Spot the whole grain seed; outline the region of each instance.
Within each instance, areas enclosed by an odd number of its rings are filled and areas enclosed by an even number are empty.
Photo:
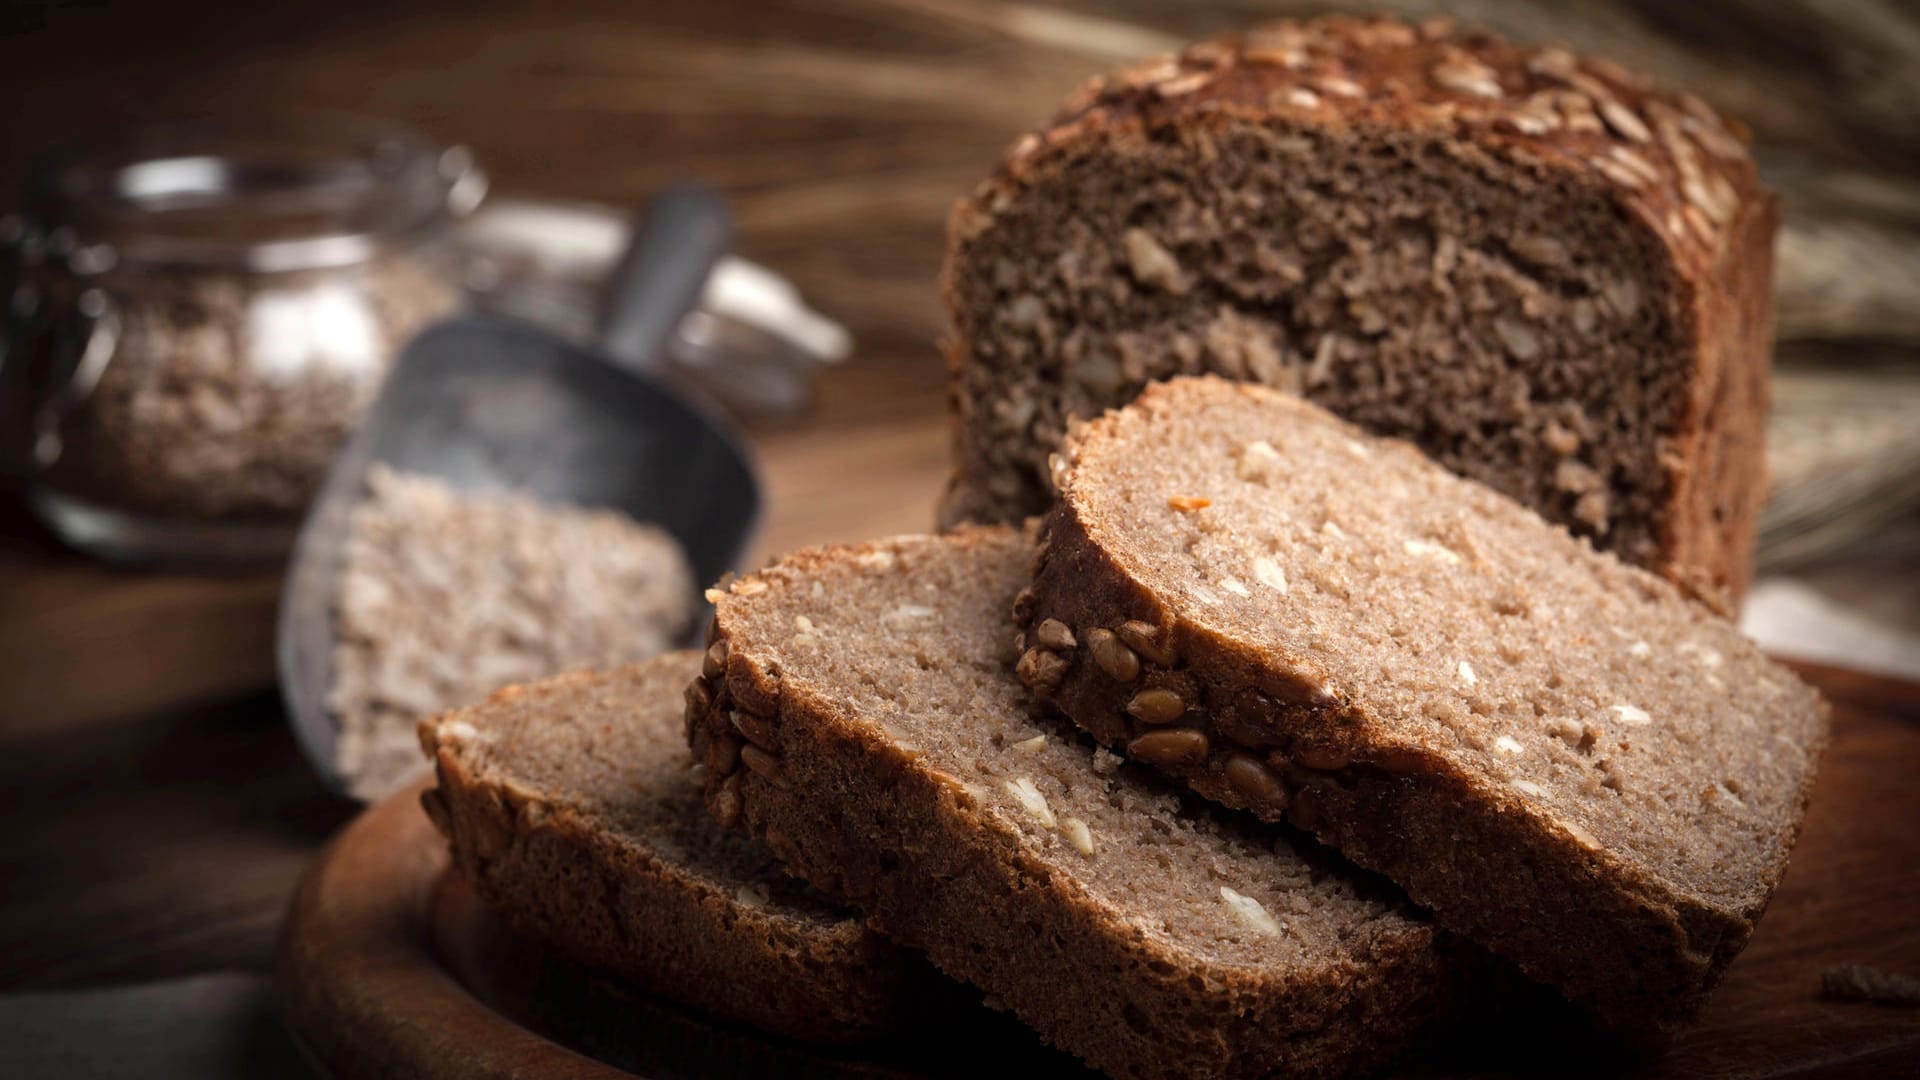
[[[1717,232],[1713,223],[1706,214],[1693,205],[1683,207],[1682,214],[1689,228],[1702,244],[1710,248],[1717,244]]]
[[[1024,684],[1033,689],[1047,689],[1057,686],[1065,675],[1069,663],[1059,655],[1044,649],[1036,647],[1027,649],[1022,655],[1016,666],[1016,674]]]
[[[1133,651],[1150,663],[1165,666],[1172,664],[1174,657],[1171,649],[1160,644],[1158,630],[1153,624],[1138,620],[1129,620],[1115,628],[1116,635]]]
[[[1186,293],[1188,285],[1178,261],[1152,234],[1143,229],[1136,227],[1126,230],[1122,237],[1122,244],[1128,266],[1134,278],[1142,284],[1152,286],[1175,295]]]
[[[1616,101],[1612,88],[1602,81],[1584,72],[1576,71],[1565,76],[1565,80],[1572,89],[1585,97],[1598,108],[1602,108],[1607,104]]]
[[[1493,321],[1493,328],[1509,355],[1518,360],[1525,361],[1534,359],[1540,353],[1540,340],[1535,331],[1525,324],[1511,319],[1497,317]]]
[[[1297,47],[1258,45],[1250,45],[1242,53],[1243,59],[1251,63],[1272,65],[1294,70],[1304,67],[1306,63],[1306,54]]]
[[[1254,808],[1283,809],[1286,803],[1288,793],[1280,780],[1260,759],[1246,753],[1233,753],[1225,762],[1222,771],[1227,784]]]
[[[1138,656],[1121,641],[1114,632],[1104,628],[1096,628],[1088,632],[1088,648],[1095,662],[1106,675],[1122,683],[1130,683],[1140,675],[1140,664]]]
[[[1522,233],[1512,237],[1508,242],[1513,251],[1524,259],[1546,266],[1563,266],[1569,262],[1569,252],[1564,242],[1556,237],[1538,233]]]
[[[1236,474],[1240,479],[1252,482],[1265,481],[1278,472],[1282,460],[1277,450],[1265,440],[1255,440],[1241,448],[1236,463]]]
[[[1662,178],[1659,170],[1642,155],[1624,146],[1612,146],[1608,151],[1609,158],[1638,176],[1644,184],[1655,184]]]
[[[1133,695],[1125,707],[1128,714],[1143,723],[1156,725],[1170,723],[1185,714],[1186,706],[1179,694],[1166,688],[1147,688]]]
[[[1577,842],[1590,849],[1600,849],[1602,846],[1596,838],[1586,829],[1571,821],[1560,821],[1562,828]]]
[[[1604,131],[1604,125],[1590,99],[1573,91],[1561,91],[1555,97],[1568,131],[1579,133],[1598,133]]]
[[[1059,490],[1063,487],[1069,471],[1070,465],[1062,454],[1055,452],[1048,455],[1047,462],[1049,479],[1055,489]]]
[[[1135,88],[1143,88],[1176,76],[1181,72],[1177,59],[1170,55],[1164,54],[1149,58],[1131,70],[1122,74],[1121,79],[1126,85]]]
[[[1408,539],[1403,542],[1403,549],[1407,554],[1420,558],[1432,559],[1456,566],[1461,562],[1460,556],[1447,547],[1433,542],[1416,539]]]
[[[1195,729],[1183,728],[1157,730],[1138,736],[1127,744],[1128,755],[1152,765],[1163,767],[1196,764],[1206,759],[1210,742],[1204,733]]]
[[[1612,313],[1622,319],[1630,319],[1636,314],[1641,301],[1641,297],[1638,284],[1631,279],[1623,277],[1608,279],[1603,288],[1602,295]]]
[[[1234,58],[1234,51],[1222,43],[1215,41],[1201,41],[1188,46],[1181,52],[1181,60],[1185,63],[1209,69],[1216,69],[1232,65]]]
[[[1644,726],[1651,724],[1651,717],[1647,712],[1635,706],[1628,704],[1617,704],[1610,707],[1617,720],[1625,724],[1637,726]]]
[[[1683,123],[1684,129],[1715,158],[1731,162],[1744,162],[1749,156],[1746,146],[1715,119],[1706,122],[1689,115]]]
[[[729,714],[728,718],[733,727],[750,742],[770,752],[777,752],[779,748],[779,738],[777,728],[763,719],[737,710]]]
[[[713,696],[711,685],[703,675],[691,681],[684,692],[685,713],[690,719],[704,716],[712,704]]]
[[[745,673],[738,677],[728,679],[728,691],[732,699],[739,707],[756,716],[772,717],[778,714],[778,677],[770,673],[765,676],[768,685],[763,685]]]
[[[1563,79],[1577,72],[1578,68],[1576,59],[1572,53],[1565,49],[1557,47],[1548,47],[1540,50],[1528,59],[1526,67],[1529,72],[1540,75]]]
[[[757,746],[749,744],[740,749],[740,761],[756,775],[772,784],[783,788],[788,785],[778,758]]]
[[[1062,652],[1071,652],[1078,644],[1072,629],[1058,619],[1049,618],[1042,620],[1034,632],[1034,639],[1040,646]]]
[[[1284,933],[1284,928],[1258,901],[1226,886],[1221,886],[1218,893],[1237,919],[1250,929],[1264,935],[1278,937]]]
[[[1646,183],[1637,173],[1606,156],[1595,156],[1589,159],[1591,165],[1602,175],[1614,183],[1629,189],[1639,189]]]
[[[1652,133],[1643,120],[1629,107],[1615,100],[1606,100],[1600,104],[1599,111],[1602,118],[1614,132],[1632,141],[1644,143],[1651,141]]]
[[[1204,509],[1211,506],[1211,498],[1192,496],[1170,496],[1167,501],[1168,507],[1176,512],[1189,513]]]
[[[1172,98],[1190,94],[1207,85],[1211,80],[1211,75],[1206,72],[1194,72],[1166,80],[1156,85],[1155,90],[1163,98]]]
[[[1016,595],[1012,611],[1012,617],[1015,624],[1023,627],[1030,625],[1036,600],[1033,590],[1029,587],[1023,589]]]
[[[1087,823],[1078,817],[1067,816],[1061,822],[1061,832],[1072,846],[1083,855],[1092,856],[1095,850],[1092,833]]]
[[[1433,68],[1432,75],[1434,82],[1443,88],[1456,93],[1495,99],[1502,97],[1503,93],[1495,72],[1484,64],[1463,55],[1444,60]]]
[[[1005,789],[1015,798],[1027,815],[1044,828],[1050,830],[1057,828],[1056,816],[1032,779],[1023,776],[1004,783]]]
[[[1277,561],[1268,555],[1256,556],[1252,563],[1252,574],[1256,581],[1282,594],[1287,594],[1289,587],[1284,572]]]

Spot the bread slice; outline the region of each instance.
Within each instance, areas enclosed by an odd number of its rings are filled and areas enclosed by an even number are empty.
[[[1494,486],[1603,547],[1721,602],[1745,589],[1764,482],[1762,444],[1773,321],[1771,272],[1776,200],[1761,188],[1741,130],[1693,97],[1662,92],[1642,76],[1556,48],[1526,49],[1449,24],[1334,18],[1282,23],[1196,46],[1082,88],[1047,129],[1018,141],[999,170],[953,213],[945,277],[958,458],[942,519],[1017,521],[1051,502],[1046,461],[1072,422],[1128,402],[1148,381],[1203,371],[1294,390],[1377,433],[1411,438],[1448,467]]]
[[[718,609],[704,677],[689,690],[689,737],[706,770],[709,805],[722,822],[746,826],[796,873],[859,906],[892,939],[923,950],[939,968],[995,996],[1047,1041],[1116,1076],[1331,1076],[1377,1064],[1408,1043],[1440,999],[1448,973],[1429,927],[1273,832],[1190,803],[1030,710],[1031,701],[1013,674],[1007,609],[1029,572],[1032,537],[1004,528],[802,551],[711,594]]]
[[[1826,737],[1826,707],[1815,692],[1669,583],[1599,552],[1501,494],[1447,472],[1404,443],[1374,438],[1293,396],[1209,377],[1167,382],[1069,436],[1058,465],[1062,494],[1019,619],[1027,627],[1020,669],[1037,690],[1101,740],[1168,771],[1208,797],[1312,830],[1358,864],[1383,872],[1450,927],[1558,987],[1618,1028],[1660,1034],[1694,1014],[1749,935],[1785,869]]]
[[[810,1040],[843,1041],[891,1029],[936,975],[922,962],[869,931],[856,916],[785,874],[750,838],[716,827],[702,805],[701,787],[684,746],[681,695],[699,669],[698,653],[679,652],[601,674],[581,671],[499,691],[482,704],[421,722],[420,741],[437,769],[438,785],[422,795],[426,811],[450,843],[455,865],[484,901],[515,928],[647,991],[776,1033]]]

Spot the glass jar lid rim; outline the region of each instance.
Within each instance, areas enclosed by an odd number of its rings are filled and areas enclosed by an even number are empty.
[[[145,125],[82,144],[42,161],[31,173],[29,196],[32,213],[48,230],[68,229],[73,248],[111,251],[104,263],[166,264],[270,271],[349,266],[476,204],[484,183],[470,153],[461,147],[444,148],[409,127],[391,122],[331,114]]]

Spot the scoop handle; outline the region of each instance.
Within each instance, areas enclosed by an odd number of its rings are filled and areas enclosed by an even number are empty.
[[[697,303],[713,267],[728,250],[732,229],[731,216],[723,198],[708,186],[681,182],[657,194],[637,215],[627,247],[607,279],[601,299],[599,334],[601,346],[611,359],[629,369],[648,371],[663,365],[666,346],[684,316]]]

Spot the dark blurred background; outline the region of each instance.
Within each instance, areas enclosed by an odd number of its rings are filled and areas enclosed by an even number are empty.
[[[291,108],[341,110],[398,119],[477,150],[502,191],[632,204],[669,177],[699,174],[736,199],[745,250],[793,277],[824,307],[868,332],[898,332],[924,343],[938,326],[933,280],[946,207],[981,176],[998,152],[1088,74],[1270,15],[1340,9],[1321,3],[1049,3],[984,0],[841,0],[632,4],[575,0],[565,3],[220,4],[201,0],[102,3],[15,3],[0,46],[0,146],[10,175],[28,156],[80,134],[141,119],[228,115]],[[1892,230],[1920,223],[1920,107],[1920,10],[1900,0],[1568,0],[1472,0],[1463,3],[1391,2],[1359,6],[1416,15],[1441,10],[1529,41],[1561,41],[1634,64],[1697,92],[1751,125],[1797,231],[1789,235],[1783,336],[1920,338],[1910,300],[1917,273],[1906,251],[1875,251],[1876,261],[1816,290],[1804,277],[1824,268],[1834,228],[1856,221]]]

